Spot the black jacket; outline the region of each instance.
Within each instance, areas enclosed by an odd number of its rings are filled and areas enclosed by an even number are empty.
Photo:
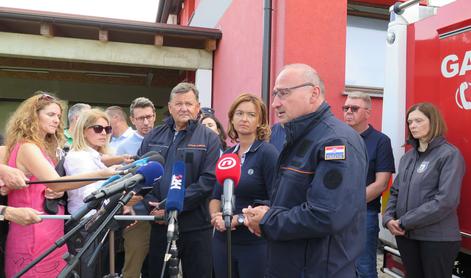
[[[164,173],[162,177],[154,186],[154,190],[146,196],[145,204],[149,210],[148,201],[152,200],[156,200],[160,201],[166,198],[171,180],[173,164],[179,159],[185,163],[185,185],[186,189],[183,210],[179,216],[179,228],[181,232],[204,229],[211,227],[208,203],[216,181],[215,174],[215,168],[221,149],[219,138],[214,132],[204,126],[193,120],[189,121],[186,129],[178,132],[177,136],[175,136],[174,121],[172,117],[165,119],[163,124],[156,127],[144,138],[137,155],[142,155],[150,151],[157,151],[165,158]]]

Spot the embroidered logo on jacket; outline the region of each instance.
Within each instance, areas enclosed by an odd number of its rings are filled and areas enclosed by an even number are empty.
[[[206,148],[206,145],[204,144],[188,144],[187,147],[190,148]]]
[[[429,162],[430,161],[423,161],[420,165],[417,170],[417,173],[422,173],[428,168]]]
[[[326,160],[344,160],[345,158],[346,146],[344,145],[340,145],[336,146],[325,146],[324,153],[325,153],[324,158]]]

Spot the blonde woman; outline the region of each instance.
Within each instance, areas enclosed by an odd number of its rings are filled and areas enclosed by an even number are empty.
[[[63,111],[62,103],[56,98],[46,93],[40,91],[33,96],[23,101],[8,121],[6,132],[6,161],[9,166],[20,169],[31,181],[42,180],[57,180],[71,178],[107,177],[115,173],[114,168],[108,168],[86,174],[78,175],[71,177],[60,177],[53,167],[59,159],[57,150],[62,147],[64,140],[62,121]],[[50,246],[63,235],[64,224],[62,220],[49,220],[33,225],[23,226],[10,222],[9,233],[7,237],[6,247],[5,270],[8,278],[18,272]],[[15,207],[29,207],[44,213],[44,206],[45,198],[54,199],[62,196],[62,191],[80,187],[91,182],[81,182],[73,183],[61,182],[63,183],[36,184],[20,189],[8,191],[8,205]],[[62,256],[68,249],[64,246],[52,253],[21,277],[56,277],[65,265]],[[63,214],[64,208],[59,205],[59,214]]]

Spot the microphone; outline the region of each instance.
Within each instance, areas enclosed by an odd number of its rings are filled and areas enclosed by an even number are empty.
[[[157,162],[152,161],[147,164],[139,168],[136,172],[137,173],[127,178],[116,181],[114,185],[103,188],[98,190],[97,194],[92,194],[94,198],[91,199],[98,199],[111,196],[119,192],[133,188],[136,184],[142,181],[144,182],[144,186],[150,186],[154,183],[161,178],[164,170],[161,164]]]
[[[173,167],[170,187],[167,196],[167,200],[165,204],[165,209],[168,214],[169,218],[168,223],[167,238],[169,242],[173,239],[175,234],[176,228],[176,222],[178,213],[182,211],[183,207],[185,192],[185,164],[181,160],[176,161]]]
[[[137,167],[143,166],[144,165],[151,161],[155,161],[161,163],[159,164],[164,164],[164,158],[160,154],[156,152],[152,152],[156,154],[147,155],[151,152],[144,154],[147,156],[131,163],[123,166],[118,169],[118,170],[124,172],[122,173],[126,174],[130,172],[125,170],[127,170]]]
[[[215,172],[217,181],[221,184],[223,184],[222,208],[225,225],[226,229],[231,229],[231,222],[233,213],[233,209],[235,200],[233,195],[234,187],[238,184],[240,177],[241,173],[241,169],[240,160],[237,154],[231,153],[229,154],[225,154],[221,156],[217,163]]]
[[[88,195],[83,199],[83,202],[86,203],[90,202],[92,200],[96,199],[95,196],[97,194],[106,188],[108,188],[119,182],[120,182],[133,176],[134,173],[129,173],[123,176],[119,175],[116,175],[112,176],[105,181],[104,184],[100,186],[100,188],[94,191]],[[82,209],[81,207],[80,211]]]

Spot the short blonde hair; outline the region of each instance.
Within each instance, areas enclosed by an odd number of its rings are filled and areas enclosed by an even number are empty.
[[[102,110],[97,108],[93,108],[82,113],[79,117],[75,128],[72,135],[73,139],[73,143],[72,144],[71,149],[77,151],[84,150],[89,147],[90,147],[87,141],[86,141],[84,133],[86,129],[95,124],[95,122],[102,118],[106,120],[109,126],[110,122],[108,115]],[[99,148],[98,151],[99,153],[104,154],[109,152],[108,147],[108,140],[105,146]]]
[[[372,106],[371,101],[371,97],[367,94],[363,92],[359,91],[353,91],[349,93],[347,97],[351,99],[360,99],[364,101],[367,107],[365,108],[370,109],[371,109]]]

